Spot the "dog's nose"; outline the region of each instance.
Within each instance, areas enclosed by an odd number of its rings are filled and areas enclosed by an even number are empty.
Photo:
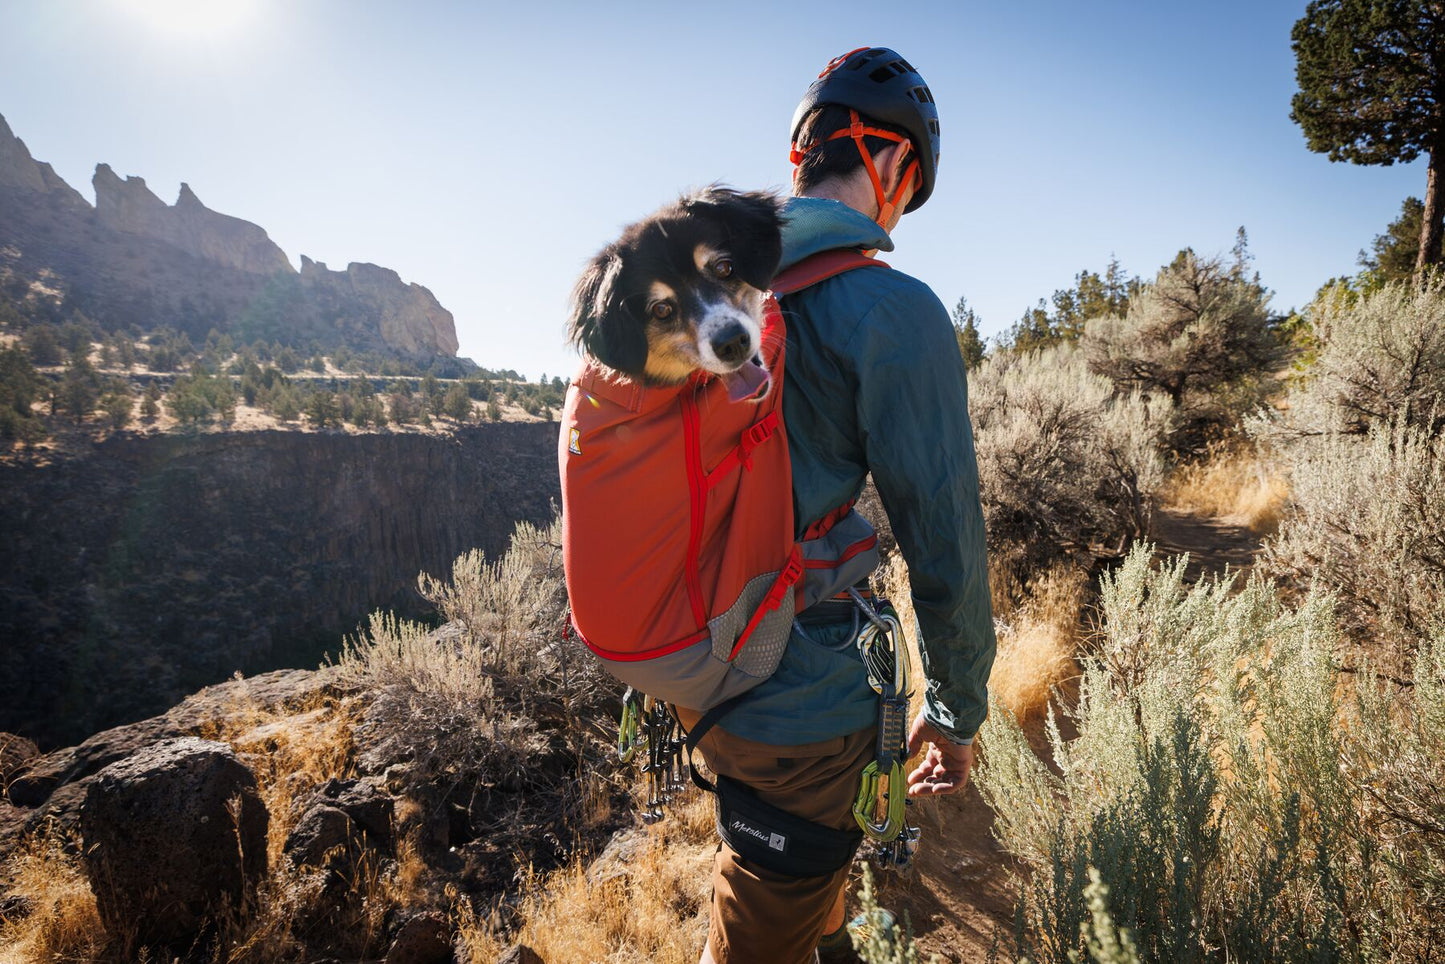
[[[754,353],[749,334],[743,326],[732,322],[711,338],[711,346],[715,355],[721,362],[731,365],[739,364]]]

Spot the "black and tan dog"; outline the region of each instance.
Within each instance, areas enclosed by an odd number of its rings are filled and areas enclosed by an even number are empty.
[[[764,299],[781,257],[780,203],[774,195],[715,187],[685,197],[625,229],[621,237],[598,253],[577,283],[569,326],[570,341],[608,368],[649,385],[676,385],[700,368],[727,379],[732,397],[747,397],[760,389],[767,376],[756,360],[760,347]]]

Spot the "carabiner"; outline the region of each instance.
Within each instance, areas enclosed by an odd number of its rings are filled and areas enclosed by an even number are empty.
[[[639,738],[640,723],[643,713],[642,696],[629,686],[624,695],[618,733],[618,756],[622,763],[630,762],[638,750],[647,740]]]
[[[906,785],[902,765],[896,761],[890,766],[885,783],[877,761],[873,760],[864,768],[859,791],[853,807],[853,815],[860,828],[874,840],[884,843],[894,840],[905,827]]]

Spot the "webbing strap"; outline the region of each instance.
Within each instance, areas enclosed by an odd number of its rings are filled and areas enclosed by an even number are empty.
[[[857,268],[872,267],[889,268],[887,263],[866,256],[856,249],[841,248],[824,251],[806,258],[779,273],[772,281],[771,288],[775,295],[782,296],[794,293],[837,275]]]
[[[740,702],[744,694],[739,694],[713,707],[704,713],[686,734],[684,743],[686,758],[692,780],[697,787],[705,792],[716,793],[716,786],[701,775],[693,760],[693,753],[701,740],[710,730]]]
[[[738,445],[722,459],[714,469],[708,473],[706,481],[709,488],[715,486],[717,482],[740,465],[745,470],[751,470],[752,464],[751,455],[754,449],[766,442],[773,436],[781,421],[779,411],[774,409],[743,432]]]
[[[907,145],[912,151],[912,142],[906,135],[864,125],[856,109],[850,109],[850,126],[836,131],[825,138],[799,150],[795,143],[790,150],[790,160],[796,167],[808,153],[820,144],[845,137],[853,139],[861,155],[874,190],[876,200],[880,210],[875,222],[885,227],[897,206],[905,186],[911,185],[920,165],[916,156],[899,180],[891,197],[887,196],[883,188],[879,174],[864,141],[866,135]]]
[[[795,585],[804,574],[805,567],[800,548],[795,544],[783,568],[778,574],[769,590],[736,640],[728,658],[729,663],[733,661],[765,615],[778,609],[786,595],[788,589]]]

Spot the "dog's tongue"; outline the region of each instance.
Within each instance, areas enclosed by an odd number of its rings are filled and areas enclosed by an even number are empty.
[[[721,377],[728,388],[730,401],[736,402],[757,396],[769,383],[769,374],[755,358],[746,362],[738,369]]]

